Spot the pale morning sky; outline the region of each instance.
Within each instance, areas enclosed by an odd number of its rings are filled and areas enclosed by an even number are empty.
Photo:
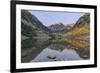
[[[48,26],[52,25],[53,24],[61,22],[66,25],[69,24],[75,23],[79,18],[85,14],[86,13],[82,13],[76,12],[78,13],[74,12],[59,12],[45,11],[36,11],[32,10],[28,12],[32,13],[31,14],[36,16],[43,24],[43,25]]]

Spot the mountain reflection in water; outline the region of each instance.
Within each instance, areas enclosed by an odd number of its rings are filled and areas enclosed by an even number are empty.
[[[85,49],[77,48],[69,44],[61,43],[49,43],[47,42],[43,43],[43,42],[40,44],[37,45],[42,47],[40,48],[41,47],[36,48],[35,49],[33,45],[33,47],[29,49],[30,51],[26,56],[22,57],[22,62],[41,62],[56,61],[67,61],[78,60],[82,60],[89,59],[90,53],[89,54],[90,49],[88,48]]]
[[[82,59],[74,50],[70,49],[65,49],[61,52],[56,50],[53,50],[49,48],[45,48],[36,58],[31,61],[32,62],[39,62],[52,61],[59,61],[72,60],[81,60]]]

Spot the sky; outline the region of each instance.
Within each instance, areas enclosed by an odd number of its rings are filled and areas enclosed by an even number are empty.
[[[76,12],[78,13],[74,12],[64,12],[58,11],[60,12],[48,11],[36,11],[33,10],[29,11],[31,14],[36,16],[43,24],[43,25],[48,26],[52,25],[53,24],[60,23],[60,22],[64,24],[65,25],[75,23],[79,18],[85,14],[86,13],[82,13]]]

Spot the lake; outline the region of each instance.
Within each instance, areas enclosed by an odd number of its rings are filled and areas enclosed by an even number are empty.
[[[63,42],[56,43],[48,42],[35,42],[33,45],[33,47],[28,49],[27,54],[28,55],[23,56],[22,59],[23,62],[43,62],[58,61],[67,61],[80,60],[84,60],[89,59],[90,54],[89,53],[90,49],[88,48],[85,49],[81,48],[83,49],[75,47],[67,43],[66,44]],[[36,44],[38,45],[35,45]]]

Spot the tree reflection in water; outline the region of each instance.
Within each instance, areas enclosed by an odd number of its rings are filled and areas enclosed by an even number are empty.
[[[53,42],[47,41],[43,42],[33,41],[32,43],[34,44],[30,47],[32,48],[28,48],[24,50],[22,50],[21,57],[21,62],[25,62],[23,63],[28,62],[40,62],[55,61],[66,61],[79,60],[83,60],[91,58],[90,57],[90,48],[81,48],[75,47],[70,44],[62,42],[57,43],[59,42]],[[29,42],[32,41],[31,39]]]

